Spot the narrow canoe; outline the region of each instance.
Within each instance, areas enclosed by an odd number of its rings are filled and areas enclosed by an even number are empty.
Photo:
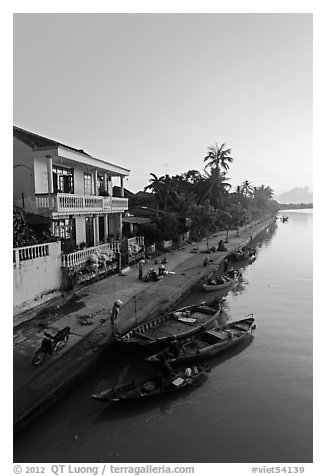
[[[197,305],[188,306],[157,318],[134,328],[115,339],[117,343],[126,345],[130,347],[146,350],[149,349],[161,349],[167,345],[169,341],[184,339],[199,332],[212,327],[216,323],[215,319],[220,315],[221,305],[219,299],[214,302],[209,304],[204,303]]]
[[[179,391],[190,386],[199,386],[204,380],[209,369],[207,367],[203,368],[194,366],[187,369],[183,369],[176,372],[170,378],[164,377],[160,372],[150,377],[137,379],[118,386],[107,389],[91,395],[93,399],[104,402],[115,402],[139,399],[144,398],[149,398],[176,391]]]
[[[210,357],[230,348],[239,343],[249,335],[255,327],[253,314],[244,318],[244,319],[226,324],[223,328],[219,327],[207,330],[203,333],[188,340],[180,347],[178,352],[175,351],[175,345],[161,351],[145,359],[150,362],[158,362],[165,359],[172,365],[176,365],[183,364],[187,362]]]

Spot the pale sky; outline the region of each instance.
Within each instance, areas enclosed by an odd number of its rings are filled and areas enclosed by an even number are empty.
[[[308,186],[312,191],[312,14],[305,13],[173,14],[14,14],[14,125],[86,151],[97,157],[132,170],[126,187],[134,192],[142,189],[149,183],[150,173],[175,175],[193,169],[202,170],[208,145],[225,142],[235,159],[228,174],[234,187],[247,179],[257,186],[262,184],[272,186],[276,195],[296,187]]]

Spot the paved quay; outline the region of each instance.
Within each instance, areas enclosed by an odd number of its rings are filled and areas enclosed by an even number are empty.
[[[200,252],[192,253],[192,245],[188,244],[177,250],[162,254],[155,259],[147,260],[144,266],[144,274],[151,267],[157,268],[153,260],[167,258],[166,269],[174,273],[166,276],[159,281],[146,283],[138,279],[138,265],[133,265],[125,275],[114,275],[83,287],[71,294],[35,308],[14,317],[14,355],[13,366],[14,432],[17,433],[53,404],[77,383],[84,378],[105,359],[109,359],[110,345],[113,341],[109,319],[102,322],[102,318],[108,318],[114,302],[118,298],[123,301],[118,320],[119,331],[123,332],[143,322],[175,308],[180,300],[190,293],[193,288],[204,280],[207,275],[230,253],[254,239],[276,220],[273,216],[235,232],[230,233],[226,252],[200,253],[207,249],[206,238],[196,244]],[[67,325],[72,329],[68,344],[56,355],[46,356],[44,361],[38,368],[32,365],[33,355],[40,346],[43,336],[40,331],[40,324],[45,325],[49,331],[54,333]],[[220,232],[209,238],[209,247],[217,246],[218,242],[226,237],[226,232]],[[207,266],[202,266],[205,257],[213,261]],[[92,325],[80,325],[86,318]]]

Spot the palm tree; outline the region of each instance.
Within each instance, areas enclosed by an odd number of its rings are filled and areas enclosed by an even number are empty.
[[[144,191],[151,190],[155,195],[157,203],[157,209],[159,209],[160,204],[162,208],[166,212],[168,202],[170,195],[173,190],[174,182],[168,174],[164,176],[158,177],[155,174],[151,173],[152,178],[150,180],[151,183],[144,188]]]
[[[208,147],[207,154],[204,159],[204,162],[206,162],[205,169],[208,167],[213,168],[217,168],[226,172],[227,172],[229,168],[229,164],[233,162],[234,159],[231,156],[231,149],[225,149],[226,144],[224,143],[219,147],[216,142],[215,145]]]
[[[144,188],[145,193],[147,190],[151,190],[151,192],[155,194],[156,203],[157,207],[157,210],[159,210],[159,205],[161,201],[161,197],[164,183],[164,176],[159,177],[154,174],[155,173],[151,173],[149,174],[153,177],[149,180],[151,183]]]
[[[241,190],[243,194],[247,197],[251,197],[252,196],[254,192],[254,188],[249,180],[245,180],[241,185]]]
[[[273,197],[274,193],[273,189],[269,186],[261,185],[260,187],[256,188],[255,187],[255,191],[257,190],[258,191],[262,194],[268,199],[271,200]]]
[[[224,199],[228,192],[231,187],[231,184],[227,182],[228,178],[225,172],[220,172],[218,168],[212,168],[210,173],[206,172],[207,180],[209,186],[202,198],[201,197],[200,203],[202,203],[204,199],[208,196],[210,198],[212,205],[216,208],[220,207],[224,204]]]

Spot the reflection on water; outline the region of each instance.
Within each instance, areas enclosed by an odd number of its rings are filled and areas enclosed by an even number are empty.
[[[288,211],[289,221],[283,224],[279,222],[268,230],[258,245],[257,259],[251,264],[240,263],[242,278],[228,294],[223,304],[223,311],[219,317],[220,322],[236,321],[253,312],[257,327],[252,338],[247,339],[238,345],[208,360],[212,369],[203,385],[188,391],[167,395],[161,399],[124,405],[106,405],[89,399],[90,394],[141,372],[152,372],[150,364],[146,365],[140,356],[124,352],[116,353],[103,368],[80,385],[42,419],[16,438],[14,452],[15,462],[166,462],[206,462],[299,463],[312,462],[312,212]],[[180,304],[193,304],[209,297],[199,289]]]

